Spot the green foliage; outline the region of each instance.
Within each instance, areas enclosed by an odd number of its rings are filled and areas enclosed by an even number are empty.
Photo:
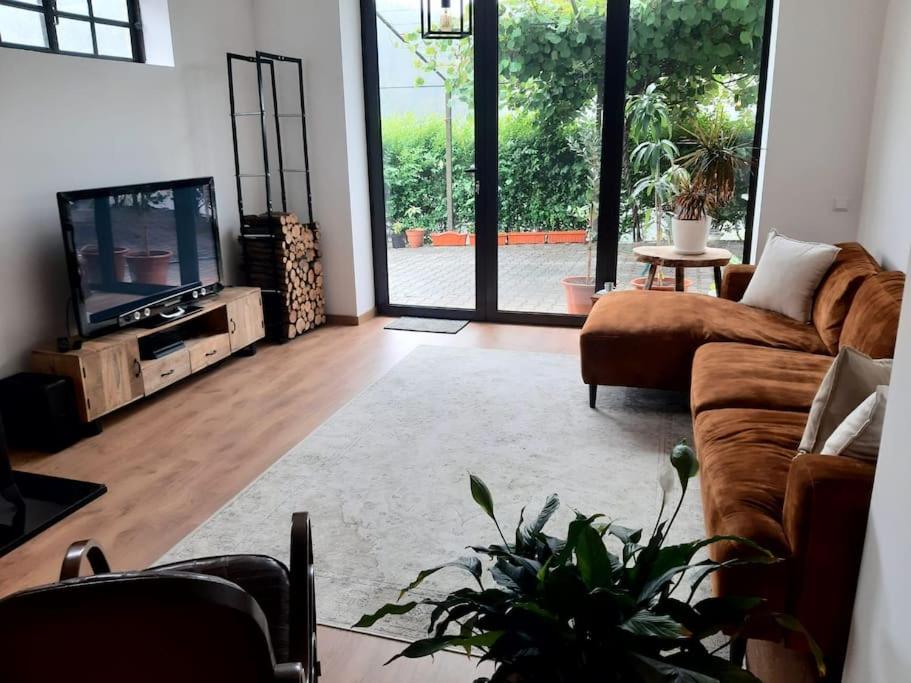
[[[355,627],[367,628],[386,616],[406,614],[419,604],[432,606],[427,638],[411,643],[397,657],[420,658],[451,647],[477,650],[500,666],[492,681],[520,680],[526,683],[601,683],[607,681],[757,681],[752,675],[708,651],[701,641],[718,633],[740,633],[751,619],[772,618],[785,629],[805,633],[795,619],[770,612],[762,599],[745,597],[695,599],[699,585],[713,573],[730,566],[774,563],[779,560],[747,538],[723,536],[669,546],[666,542],[690,480],[699,471],[695,452],[683,442],[672,450],[670,462],[682,491],[673,515],[664,520],[664,501],[651,537],[644,540],[643,531],[601,521],[602,515],[585,516],[577,512],[563,539],[547,535],[544,528],[560,504],[556,495],[550,496],[539,514],[527,523],[521,514],[512,542],[507,541],[496,518],[493,496],[480,478],[471,475],[471,496],[495,524],[502,543],[471,548],[486,561],[494,587],[484,587],[481,564],[477,558],[465,558],[421,573],[402,594],[415,588],[442,567],[455,567],[469,574],[479,586],[459,589],[442,598],[385,605],[373,614],[363,616]],[[720,562],[696,559],[702,549],[719,542],[736,542],[754,553],[751,558]],[[662,483],[666,497],[673,485],[673,474]],[[686,575],[694,578],[690,588],[678,592]],[[817,648],[810,641],[822,674],[824,667]]]
[[[500,230],[573,230],[587,228],[587,211],[578,212],[579,207],[586,207],[590,197],[591,181],[587,161],[572,149],[563,131],[548,133],[539,126],[532,115],[522,114],[502,118],[500,129]],[[443,121],[436,117],[417,118],[410,115],[384,117],[382,123],[387,221],[438,231],[446,229],[445,189],[445,131]],[[456,229],[474,231],[474,194],[473,179],[466,171],[474,163],[473,120],[453,123],[453,190]],[[423,212],[414,221],[406,216],[406,211],[415,205]]]

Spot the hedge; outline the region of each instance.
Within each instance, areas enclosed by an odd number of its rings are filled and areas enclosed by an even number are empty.
[[[532,115],[519,114],[501,118],[499,134],[500,192],[500,230],[573,230],[586,228],[585,220],[579,209],[584,206],[588,190],[586,169],[582,160],[569,147],[561,131],[548,133],[540,129]],[[445,151],[445,128],[442,118],[401,115],[382,118],[385,191],[387,222],[390,226],[396,223],[438,231],[446,230]],[[465,171],[474,163],[473,120],[462,120],[453,124],[453,197],[457,230],[474,231],[474,204],[473,177]],[[406,218],[406,210],[416,206],[422,212],[417,218]]]

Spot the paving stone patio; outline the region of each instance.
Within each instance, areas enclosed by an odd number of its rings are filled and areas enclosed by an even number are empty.
[[[498,248],[500,310],[532,312],[567,313],[561,278],[568,276],[585,276],[587,271],[588,246],[584,244],[506,245]],[[421,248],[388,249],[390,300],[393,304],[472,309],[475,304],[475,274],[474,247],[436,247],[426,246]],[[621,243],[619,248],[618,285],[620,289],[631,289],[630,280],[645,273],[646,266],[634,260],[632,243]],[[715,293],[712,269],[687,269],[686,276],[694,280],[693,291],[709,294]],[[721,241],[710,244],[730,249],[739,260],[742,253],[742,242]],[[674,272],[665,268],[665,273],[673,282]]]

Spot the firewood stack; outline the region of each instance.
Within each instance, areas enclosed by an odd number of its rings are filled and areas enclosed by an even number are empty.
[[[263,291],[265,322],[271,337],[282,340],[292,339],[326,322],[322,267],[320,255],[320,231],[317,224],[302,224],[295,213],[275,213],[271,215],[245,216],[241,236],[244,264],[248,285],[260,287]]]

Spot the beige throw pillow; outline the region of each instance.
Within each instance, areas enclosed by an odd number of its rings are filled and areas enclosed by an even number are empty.
[[[798,241],[781,235],[773,230],[770,234],[761,258],[741,300],[743,304],[779,313],[803,323],[810,320],[815,293],[822,279],[834,261],[840,249],[832,245]]]
[[[892,359],[874,360],[851,347],[843,347],[822,381],[812,404],[807,424],[799,448],[801,452],[819,452],[830,436],[849,414],[873,393],[879,385],[889,385],[892,366]]]
[[[880,386],[852,412],[851,412],[826,441],[821,453],[825,455],[839,455],[873,461],[877,459],[881,440],[888,393],[888,386]]]

